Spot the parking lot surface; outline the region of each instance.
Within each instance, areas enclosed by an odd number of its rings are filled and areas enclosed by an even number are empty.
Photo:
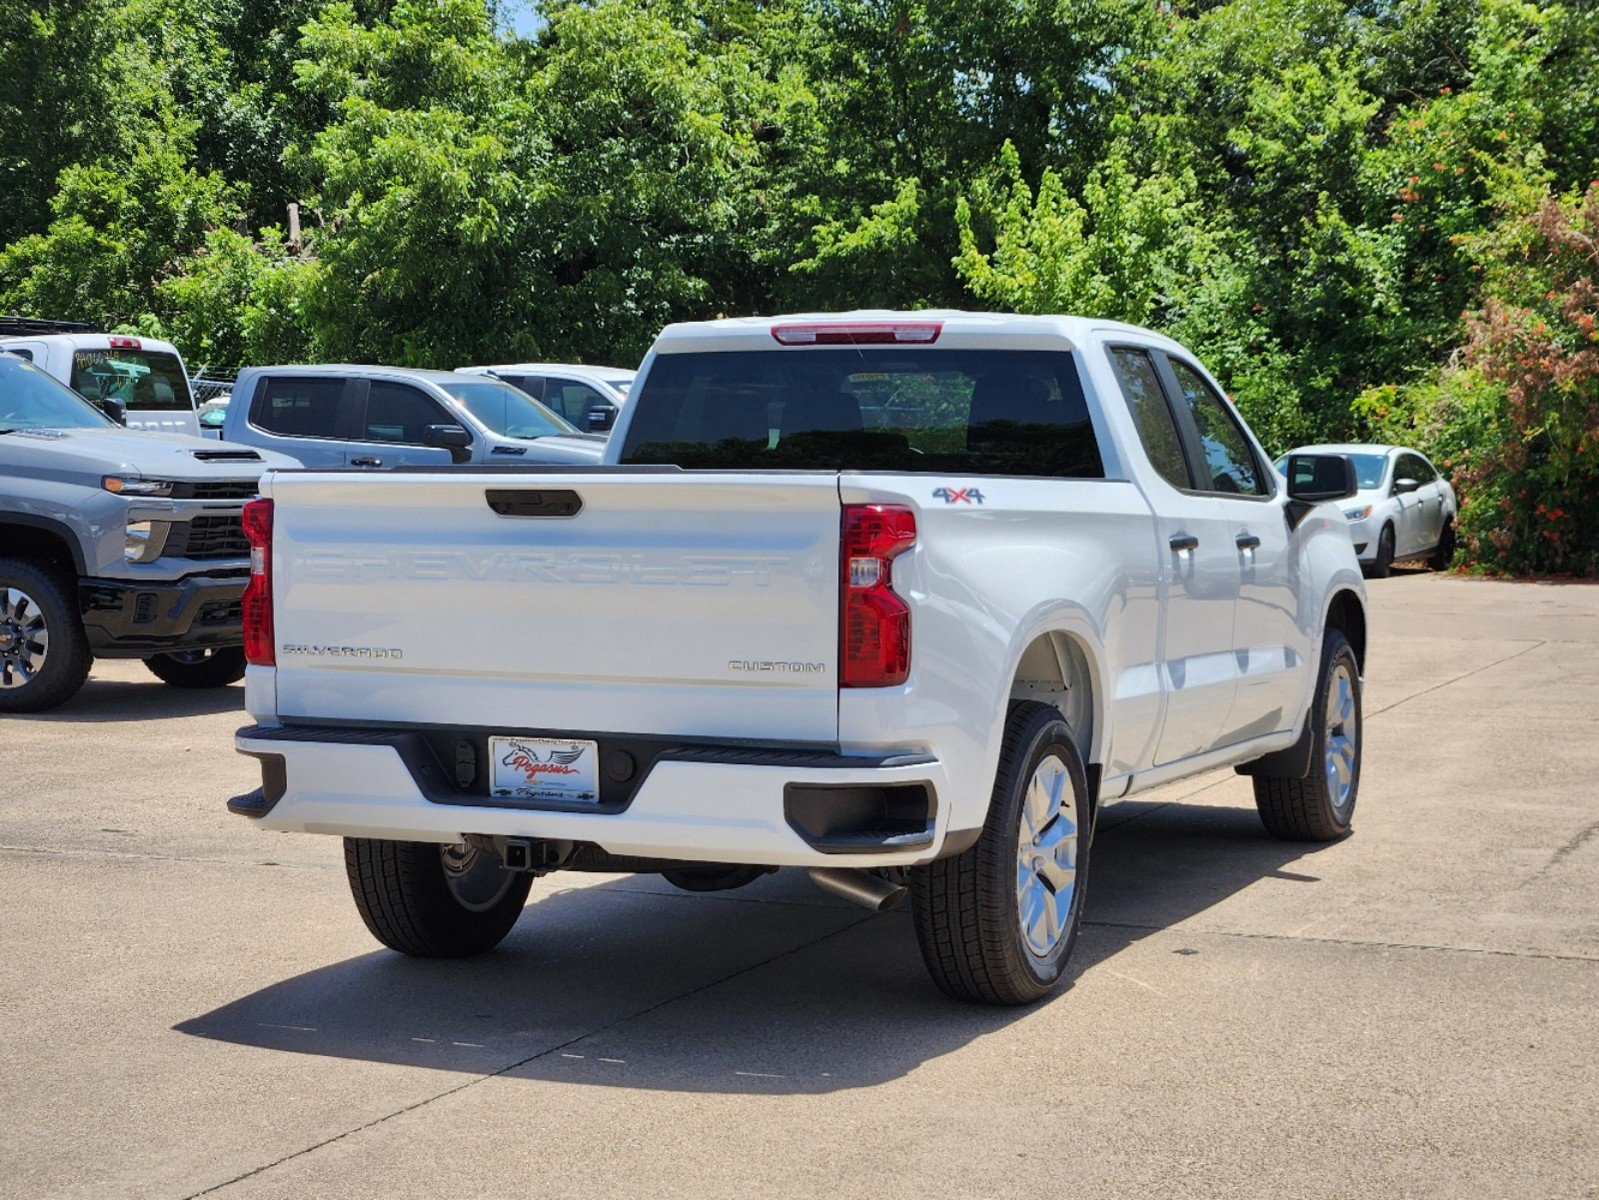
[[[1501,584],[1408,572],[1373,584],[1363,778],[1353,837],[1321,848],[1272,842],[1258,825],[1247,781],[1221,771],[1106,809],[1072,985],[1043,1005],[1005,1012],[946,1002],[924,977],[907,914],[873,915],[829,898],[792,871],[737,892],[690,896],[653,877],[558,875],[538,881],[524,919],[497,953],[462,963],[413,962],[377,948],[353,911],[336,838],[263,834],[224,812],[223,799],[258,784],[253,764],[231,752],[243,688],[187,694],[160,685],[137,663],[101,664],[76,701],[43,717],[0,719],[0,1193],[8,1196],[347,1197],[418,1195],[691,1196],[1597,1196],[1599,1181],[1599,587]]]

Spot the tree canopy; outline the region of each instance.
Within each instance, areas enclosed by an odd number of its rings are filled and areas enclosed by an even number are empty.
[[[1599,7],[1573,0],[982,0],[548,0],[530,37],[511,32],[492,0],[21,0],[0,17],[0,309],[167,334],[197,363],[347,360],[442,366],[543,357],[631,363],[668,320],[817,308],[952,306],[1098,314],[1167,329],[1202,355],[1274,452],[1308,440],[1392,438],[1435,452],[1466,497],[1462,542],[1471,561],[1490,570],[1599,572],[1599,532],[1568,514],[1599,489],[1599,372],[1593,368],[1599,155]]]

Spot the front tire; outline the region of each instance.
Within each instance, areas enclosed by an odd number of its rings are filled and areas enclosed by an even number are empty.
[[[507,871],[494,856],[468,843],[446,846],[429,843],[347,838],[344,842],[347,874],[358,911],[371,934],[389,949],[420,958],[461,958],[481,954],[493,948],[510,932],[525,906],[532,879],[527,873]]]
[[[1446,521],[1440,534],[1440,540],[1429,560],[1429,566],[1433,571],[1440,572],[1447,570],[1451,564],[1456,550],[1456,533],[1455,522],[1451,519]]]
[[[1282,840],[1325,842],[1340,838],[1348,832],[1357,800],[1360,775],[1362,701],[1359,665],[1351,645],[1339,630],[1329,629],[1325,636],[1316,696],[1311,712],[1312,747],[1310,773],[1304,778],[1255,775],[1253,781],[1257,809],[1269,833]]]
[[[172,686],[187,689],[211,689],[229,685],[243,678],[247,665],[242,647],[225,647],[158,654],[144,661],[145,665],[158,678]]]
[[[1390,578],[1396,550],[1396,535],[1392,525],[1385,525],[1381,531],[1374,560],[1366,569],[1367,577],[1377,579]]]
[[[75,602],[75,579],[43,562],[0,557],[0,713],[31,713],[52,709],[72,698],[86,681],[92,658]]]
[[[1014,706],[1009,717],[985,827],[978,841],[964,852],[909,872],[915,923],[923,958],[936,985],[953,999],[1011,1006],[1034,1002],[1049,993],[1061,980],[1080,926],[1089,859],[1090,807],[1084,770],[1067,726],[1054,708],[1030,702]]]

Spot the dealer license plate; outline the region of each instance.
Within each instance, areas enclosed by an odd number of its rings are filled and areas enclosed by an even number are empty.
[[[545,800],[557,800],[598,803],[598,749],[596,741],[499,736],[489,738],[489,751],[492,762],[491,795],[498,797]]]

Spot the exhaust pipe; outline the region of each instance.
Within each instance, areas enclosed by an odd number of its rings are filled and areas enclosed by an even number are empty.
[[[904,885],[891,883],[877,875],[861,869],[830,869],[818,868],[809,870],[810,879],[820,887],[840,897],[878,912],[888,911],[904,900],[908,890]]]

